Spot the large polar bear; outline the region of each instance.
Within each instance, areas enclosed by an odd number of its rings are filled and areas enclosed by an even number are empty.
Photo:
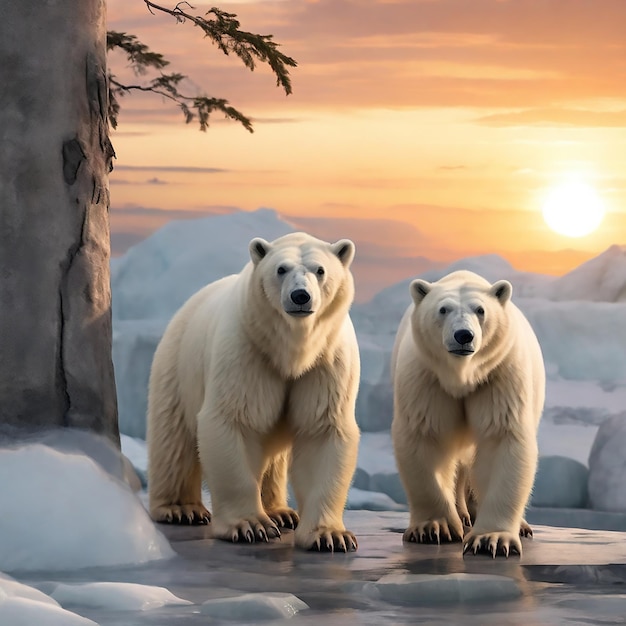
[[[354,330],[348,314],[355,292],[350,267],[356,248],[347,238],[331,245],[303,233],[291,233],[270,243],[257,237],[248,244],[251,260],[240,272],[207,285],[187,301],[170,322],[154,356],[149,385],[147,436],[149,456],[148,483],[151,516],[159,522],[205,523],[210,515],[202,503],[201,486],[203,478],[211,494],[213,536],[230,541],[263,541],[280,536],[279,527],[296,527],[295,544],[305,549],[352,551],[358,546],[355,536],[343,526],[343,512],[357,457],[359,433],[355,418],[355,406],[360,370],[359,353]],[[287,507],[287,479],[288,471],[298,506],[298,513]]]
[[[476,274],[468,271],[456,271],[433,283],[418,278],[410,284],[412,301],[400,324],[393,352],[394,410],[392,433],[395,454],[401,479],[407,494],[410,511],[410,523],[403,540],[428,543],[443,540],[463,540],[463,552],[521,553],[520,535],[531,535],[532,531],[522,518],[533,484],[537,461],[537,430],[545,395],[545,374],[541,349],[530,324],[511,300],[512,285],[504,279],[492,284]]]

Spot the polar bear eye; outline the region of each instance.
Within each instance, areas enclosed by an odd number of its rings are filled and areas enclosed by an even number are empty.
[[[277,269],[277,273],[278,275],[282,275],[286,273],[286,268],[282,266],[279,266]]]
[[[441,315],[445,315],[447,312],[447,311],[446,307],[442,306],[441,308],[440,306],[439,312]]]
[[[317,268],[316,274],[319,276],[323,276],[325,273],[325,269],[321,266]]]
[[[484,316],[485,312],[484,308],[482,306],[478,306],[475,310],[475,313],[479,316]]]

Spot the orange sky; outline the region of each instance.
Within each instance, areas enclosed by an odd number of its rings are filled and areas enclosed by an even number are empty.
[[[294,93],[287,98],[265,67],[249,73],[236,58],[224,57],[190,24],[177,24],[165,15],[151,15],[141,0],[108,0],[109,28],[134,34],[171,60],[171,69],[190,75],[185,91],[223,97],[254,120],[254,135],[216,115],[208,134],[183,124],[181,112],[158,98],[133,95],[123,99],[119,129],[112,134],[118,159],[111,177],[112,225],[116,252],[174,217],[270,207],[327,240],[350,236],[399,259],[422,257],[445,262],[473,254],[498,253],[521,269],[561,274],[615,243],[626,243],[626,0],[381,0],[377,1],[299,0],[218,3],[219,8],[238,14],[243,29],[273,35],[283,51],[300,63],[291,73]],[[540,208],[547,191],[561,178],[574,175],[591,183],[599,191],[609,214],[595,234],[573,240],[551,232],[541,219]],[[111,70],[121,78],[128,76],[122,59],[111,56]],[[196,13],[202,14],[212,5],[194,4]]]

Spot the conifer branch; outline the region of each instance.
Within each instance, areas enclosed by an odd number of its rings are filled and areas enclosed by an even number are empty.
[[[208,19],[188,13],[184,8],[194,9],[187,1],[178,2],[172,10],[148,0],[143,0],[150,12],[160,11],[173,16],[180,24],[189,21],[201,28],[206,36],[226,55],[233,53],[240,58],[246,67],[253,72],[258,62],[268,64],[276,76],[277,86],[281,86],[287,95],[293,93],[288,68],[297,66],[296,61],[280,52],[272,35],[259,35],[239,30],[240,24],[235,15],[212,7],[207,13]],[[179,73],[161,73],[145,84],[126,85],[117,80],[115,76],[109,73],[109,119],[112,127],[116,129],[120,110],[119,99],[132,91],[150,92],[173,101],[179,106],[187,124],[197,117],[202,131],[208,130],[210,114],[219,110],[229,119],[240,122],[249,132],[253,132],[251,120],[229,104],[225,99],[203,96],[189,96],[179,92],[179,85],[188,77]],[[161,54],[153,52],[133,35],[122,32],[108,31],[107,36],[107,50],[119,49],[124,53],[136,76],[145,76],[149,70],[161,71],[170,64]]]

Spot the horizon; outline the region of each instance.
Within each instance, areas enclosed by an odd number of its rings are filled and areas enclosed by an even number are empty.
[[[566,14],[558,2],[478,0],[470,5],[460,0],[340,2],[298,0],[219,3],[220,9],[237,14],[243,30],[273,35],[283,51],[300,64],[291,71],[293,95],[285,96],[265,66],[250,74],[237,59],[225,57],[189,24],[178,24],[166,15],[151,15],[142,1],[108,0],[109,29],[129,32],[172,61],[171,69],[190,75],[184,90],[224,98],[254,121],[254,135],[215,114],[207,134],[183,123],[181,111],[156,97],[135,94],[123,99],[118,130],[111,135],[118,156],[111,176],[111,226],[118,254],[171,220],[268,207],[317,236],[337,240],[353,231],[391,259],[422,257],[444,264],[469,256],[498,254],[519,270],[560,276],[623,240],[626,232],[626,85],[621,79],[626,46],[619,26],[626,16],[626,3],[606,0],[600,13],[592,0],[569,2]],[[541,214],[542,202],[559,181],[574,176],[592,185],[606,208],[606,217],[595,232],[577,239],[558,235],[547,226]],[[112,54],[111,71],[124,80],[124,62]],[[211,5],[199,4],[193,12],[203,15]]]

